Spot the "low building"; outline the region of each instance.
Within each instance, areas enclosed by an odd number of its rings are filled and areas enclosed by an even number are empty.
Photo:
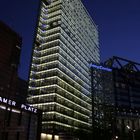
[[[20,103],[13,100],[8,99],[0,96],[0,127],[1,125],[0,134],[0,139],[3,140],[40,140],[41,128],[41,124],[40,126],[41,120],[41,111],[38,110],[32,107],[25,104],[20,104]]]

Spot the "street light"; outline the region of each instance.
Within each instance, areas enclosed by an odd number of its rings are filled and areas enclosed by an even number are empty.
[[[119,137],[117,135],[113,137],[112,140],[117,140]]]
[[[125,126],[129,129],[127,130],[131,130],[131,127],[129,125]]]
[[[131,128],[128,124],[126,127],[128,127],[126,128],[132,132],[132,136],[133,140],[135,140],[135,132],[136,130]]]

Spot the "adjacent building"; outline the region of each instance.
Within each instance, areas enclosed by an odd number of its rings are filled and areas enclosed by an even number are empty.
[[[91,86],[90,79],[89,62],[91,61],[99,63],[99,53],[98,34],[97,27],[91,18],[86,9],[80,0],[41,0],[40,5],[40,9],[38,18],[35,38],[34,42],[34,46],[32,54],[29,83],[29,94],[28,101],[32,106],[43,110],[42,125],[43,137],[49,137],[53,139],[72,139],[73,135],[85,134],[89,134],[91,131],[92,122],[91,118],[92,114]]]
[[[110,140],[110,134],[112,134],[114,130],[113,126],[114,119],[115,105],[114,100],[114,96],[113,92],[114,92],[113,82],[112,69],[109,68],[99,64],[100,63],[92,63],[90,64],[91,72],[91,81],[92,99],[92,109],[93,129],[94,139],[101,139]]]
[[[25,104],[25,102],[27,94],[27,82],[26,82],[18,77],[18,68],[20,57],[21,46],[22,42],[21,41],[21,37],[8,26],[0,20],[0,140],[40,140],[41,128],[41,111],[30,106]]]
[[[41,132],[41,118],[42,113],[41,111],[30,106],[8,98],[2,97],[0,96],[0,134],[0,139],[3,140],[40,140]]]
[[[94,64],[96,63],[91,64],[91,74],[93,81],[92,79],[93,107],[94,107],[93,112],[93,122],[97,125],[94,125],[94,127],[98,127],[99,129],[103,128],[104,130],[108,130],[108,132],[112,138],[116,136],[117,136],[124,140],[127,139],[132,139],[140,129],[140,64],[129,60],[114,56],[115,57],[113,57],[102,64]],[[109,120],[105,119],[108,118]]]
[[[16,99],[17,95],[16,97],[17,90],[18,76],[17,69],[18,71],[18,66],[20,58],[20,54],[22,41],[21,37],[5,24],[4,23],[0,21],[0,95],[12,99]]]

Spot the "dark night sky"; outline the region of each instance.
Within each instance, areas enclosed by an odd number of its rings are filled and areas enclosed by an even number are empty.
[[[93,19],[98,26],[101,55],[101,60],[103,61],[108,58],[114,55],[133,60],[133,61],[140,62],[140,34],[140,0],[82,0],[84,3]],[[37,15],[39,0],[1,0],[0,5],[0,19],[6,23],[14,30],[22,36],[23,40],[20,69],[19,70],[19,74],[23,79],[27,79],[28,75],[28,70],[30,60],[30,56],[32,47],[33,37]]]

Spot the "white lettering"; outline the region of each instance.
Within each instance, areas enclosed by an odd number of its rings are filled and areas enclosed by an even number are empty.
[[[11,105],[13,106],[16,106],[16,102],[14,101],[13,100]]]
[[[34,113],[37,113],[37,109],[34,109]]]
[[[25,110],[28,110],[27,106],[25,104]]]
[[[8,100],[8,104],[11,105],[12,101],[10,100]]]
[[[34,108],[31,108],[31,111],[34,112]]]
[[[23,103],[21,106],[21,110],[23,107],[25,110],[25,105]]]
[[[16,102],[11,100],[9,100],[5,98],[0,97],[0,102],[1,102],[14,106],[16,106]]]
[[[28,111],[32,111],[31,107],[28,107]]]
[[[27,106],[23,104],[22,103],[21,108],[22,108],[31,112],[37,113],[37,109],[34,108],[30,106]]]
[[[2,102],[2,97],[0,97],[0,102]]]
[[[4,98],[3,99],[3,103],[7,103],[8,99]]]
[[[16,106],[16,102],[11,100],[9,100],[5,98],[0,97],[0,102],[5,103],[9,105]],[[30,106],[27,106],[23,104],[21,104],[21,109],[27,110],[34,113],[37,113],[37,109],[34,108]]]

